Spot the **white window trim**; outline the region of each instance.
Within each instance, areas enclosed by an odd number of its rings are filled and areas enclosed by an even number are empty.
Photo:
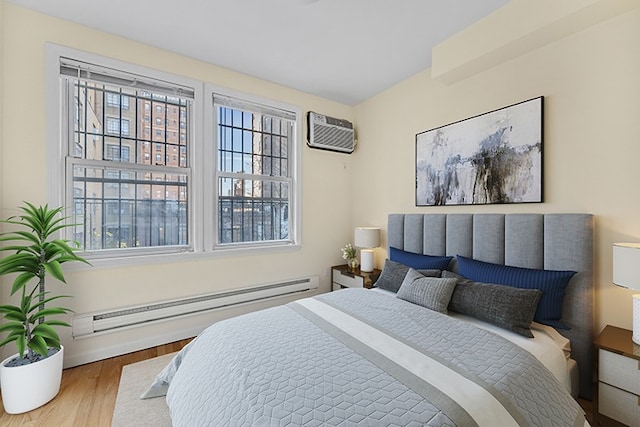
[[[191,160],[190,193],[189,233],[192,250],[183,252],[167,252],[172,247],[156,248],[140,248],[135,256],[131,256],[133,250],[121,255],[104,249],[99,257],[93,252],[86,254],[93,268],[186,261],[217,256],[229,256],[250,253],[286,252],[299,249],[302,245],[301,189],[302,185],[301,163],[302,159],[302,111],[300,107],[252,95],[192,79],[163,72],[47,42],[45,50],[46,109],[47,199],[51,206],[63,206],[65,202],[65,190],[66,150],[63,136],[69,130],[62,127],[61,120],[65,100],[60,98],[60,57],[67,57],[186,86],[194,89],[192,143],[188,154]],[[212,118],[214,113],[212,98],[213,92],[291,111],[296,113],[296,143],[292,145],[290,154],[294,160],[291,165],[293,181],[292,198],[289,214],[294,220],[290,226],[291,243],[285,244],[279,242],[255,243],[230,247],[216,246],[217,220],[217,186],[215,180],[205,179],[205,159],[211,160],[215,169],[217,155],[216,132]],[[78,263],[70,269],[82,269],[89,268]]]
[[[271,108],[285,110],[295,113],[296,117],[294,128],[296,142],[289,147],[289,152],[292,183],[290,190],[291,194],[291,203],[289,207],[289,214],[292,219],[289,231],[290,235],[289,242],[279,241],[238,243],[230,244],[216,244],[217,230],[212,230],[205,235],[211,236],[211,241],[207,242],[207,247],[215,251],[225,251],[234,252],[248,250],[259,250],[270,247],[302,246],[301,235],[301,222],[302,218],[301,211],[301,194],[302,182],[301,169],[302,121],[302,111],[300,107],[210,84],[205,84],[205,104],[206,116],[212,118],[216,113],[213,103],[214,94],[230,97],[251,103],[264,105]],[[218,175],[217,158],[218,146],[216,125],[214,120],[207,120],[205,134],[211,136],[212,142],[206,146],[211,147],[212,153],[204,153],[214,160],[215,174],[212,184],[214,188],[208,189],[214,196],[209,206],[211,210],[211,216],[214,220],[212,226],[217,228],[218,222],[218,211],[215,207],[218,199]]]

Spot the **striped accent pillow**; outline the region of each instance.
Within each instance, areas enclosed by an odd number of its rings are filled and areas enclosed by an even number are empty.
[[[398,262],[418,270],[424,270],[428,269],[437,270],[447,270],[449,263],[453,257],[447,256],[435,256],[409,252],[392,247],[389,247],[389,258],[393,261]]]
[[[411,268],[398,291],[396,297],[434,311],[446,314],[448,313],[447,309],[457,282],[456,278],[445,278],[425,277],[418,273]]]
[[[570,329],[561,321],[562,315],[562,309],[566,288],[570,280],[576,273],[575,271],[543,270],[509,266],[479,261],[458,255],[459,274],[472,281],[504,285],[524,289],[540,289],[542,294],[534,317],[534,321],[560,329]]]

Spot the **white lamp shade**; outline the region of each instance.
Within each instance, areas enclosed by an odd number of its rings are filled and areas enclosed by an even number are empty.
[[[640,244],[634,243],[614,243],[613,248],[613,283],[619,286],[633,289],[640,290]]]
[[[354,233],[354,246],[362,248],[374,248],[379,246],[380,242],[380,228],[374,227],[356,227]]]

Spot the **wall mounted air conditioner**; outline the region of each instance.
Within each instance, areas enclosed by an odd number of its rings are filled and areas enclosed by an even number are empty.
[[[353,153],[355,146],[355,141],[353,124],[347,120],[330,117],[312,112],[308,112],[307,117],[307,142],[309,147],[349,153]]]

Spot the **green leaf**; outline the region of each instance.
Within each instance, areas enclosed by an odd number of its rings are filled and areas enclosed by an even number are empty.
[[[70,296],[66,295],[60,295],[48,298],[46,298],[42,301],[40,303],[39,298],[40,295],[37,295],[38,299],[37,303],[28,308],[28,312],[31,312],[37,309],[38,307],[43,306],[54,300],[62,298],[70,298]],[[46,292],[42,294],[49,294]]]
[[[29,323],[33,323],[40,318],[46,317],[47,316],[65,314],[69,312],[70,310],[65,308],[57,307],[55,308],[46,308],[39,311],[28,319]]]
[[[43,337],[46,343],[49,348],[56,348],[60,349],[61,346],[60,341],[59,339],[50,339],[52,338]]]
[[[0,260],[0,275],[25,271],[30,271],[37,272],[39,265],[39,258],[31,253],[20,252],[5,257]]]
[[[20,312],[19,313],[15,312],[9,312],[4,315],[5,318],[9,320],[20,322],[24,322],[26,320],[26,316],[24,313]]]
[[[30,308],[32,297],[31,295],[23,295],[23,297],[21,301],[21,312],[26,313],[30,312],[29,308]]]
[[[26,347],[26,337],[22,334],[15,339],[16,345],[18,352],[19,353],[21,358],[23,358]]]
[[[4,340],[0,341],[0,347],[12,342],[17,342],[17,341],[20,337],[24,337],[24,333],[12,333],[7,336]]]
[[[56,261],[54,260],[52,261],[44,264],[46,271],[58,280],[64,283],[66,283],[60,264]]]
[[[60,239],[56,239],[49,242],[53,245],[54,245],[60,249],[68,254],[73,255],[74,251],[74,249],[70,247],[67,243],[67,241]]]
[[[0,332],[10,331],[14,331],[14,333],[24,333],[25,329],[23,324],[19,322],[11,322],[0,325]]]
[[[8,240],[29,241],[38,246],[40,243],[39,237],[27,231],[19,230],[8,234],[14,235],[11,239],[6,239]],[[24,225],[24,224],[17,222],[12,222],[13,224],[17,224]]]
[[[44,339],[38,335],[34,335],[31,339],[27,344],[30,349],[43,356],[47,356],[48,352],[48,348],[46,343]]]
[[[0,305],[0,313],[8,313],[13,312],[18,313],[22,313],[22,309],[19,307],[11,305]]]
[[[51,326],[58,326],[71,327],[71,325],[69,323],[62,321],[54,319],[49,319],[51,320],[47,320],[42,324],[47,324]]]
[[[28,284],[29,280],[30,281],[37,277],[31,272],[24,272],[19,275],[14,281],[12,288],[11,294],[13,294],[17,291],[21,289]]]
[[[42,323],[44,324],[39,324],[34,327],[32,331],[32,336],[41,336],[42,338],[46,338],[59,341],[59,337],[56,331],[49,325]]]

